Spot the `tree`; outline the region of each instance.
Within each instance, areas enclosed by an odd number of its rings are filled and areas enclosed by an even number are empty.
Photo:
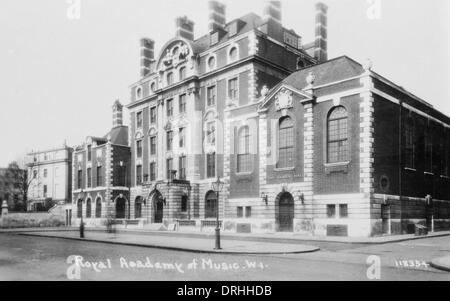
[[[7,171],[9,177],[13,183],[12,187],[13,191],[11,191],[14,196],[13,201],[13,211],[26,211],[27,205],[27,199],[28,189],[30,185],[34,178],[28,179],[28,175],[26,170],[20,168],[20,167],[16,161],[12,161],[8,166]],[[16,195],[23,195],[22,199]]]

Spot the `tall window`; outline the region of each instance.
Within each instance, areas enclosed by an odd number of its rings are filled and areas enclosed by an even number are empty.
[[[185,195],[183,195],[181,199],[181,212],[187,212],[188,210],[188,197]]]
[[[48,170],[46,169],[44,169],[44,178],[47,178],[48,174]]]
[[[278,143],[279,147],[278,152],[278,159],[277,168],[287,168],[295,166],[293,161],[294,153],[294,124],[293,120],[289,117],[285,117],[280,120],[279,129]]]
[[[179,146],[180,148],[184,148],[185,146],[186,135],[185,134],[186,131],[185,128],[180,128],[179,131]]]
[[[167,134],[167,151],[171,151],[172,150],[173,140],[173,131],[168,131]]]
[[[231,100],[237,100],[238,98],[238,79],[236,78],[232,79],[231,78],[228,82],[228,98]]]
[[[92,187],[92,170],[93,169],[89,168],[87,170],[87,186],[88,188]]]
[[[180,67],[179,73],[179,77],[180,81],[185,79],[186,77],[186,69],[187,68],[183,67],[181,69]]]
[[[167,117],[169,117],[173,116],[173,101],[172,99],[168,99],[166,102],[166,109]]]
[[[157,163],[153,162],[151,163],[150,164],[150,181],[152,182],[156,181],[156,164]]]
[[[77,185],[78,189],[81,189],[82,187],[82,170],[78,170],[77,181],[78,181]]]
[[[245,172],[250,172],[252,167],[251,165],[250,144],[249,146],[250,140],[250,135],[249,128],[250,127],[246,126],[242,128],[241,128],[238,134],[238,141],[237,164],[237,171],[238,173]]]
[[[91,199],[88,199],[86,203],[86,218],[91,218],[92,207],[91,203]]]
[[[142,128],[143,124],[143,113],[141,112],[137,112],[136,115],[136,124],[137,128]]]
[[[179,179],[181,180],[185,180],[186,178],[186,156],[183,156],[179,158]]]
[[[167,85],[169,86],[173,84],[173,73],[171,72],[170,71],[167,75]]]
[[[212,86],[207,88],[207,106],[214,106],[216,103],[216,86]]]
[[[156,107],[152,107],[150,110],[150,122],[151,124],[155,124],[157,120],[156,121],[157,115],[157,111]]]
[[[102,180],[102,167],[100,166],[98,166],[96,170],[96,177],[97,177],[96,181],[97,183],[97,187],[99,187],[103,185]]]
[[[43,196],[46,197],[47,197],[47,192],[48,190],[47,185],[44,185],[43,188]]]
[[[152,156],[156,155],[157,151],[156,150],[156,136],[152,136],[151,138],[150,136],[150,153]]]
[[[432,172],[433,170],[433,148],[432,133],[430,129],[427,129],[425,133],[425,171],[428,172]]]
[[[97,198],[96,201],[95,218],[101,218],[102,214],[102,209],[101,198]]]
[[[405,154],[404,158],[405,162],[404,163],[405,167],[414,168],[415,166],[415,138],[414,127],[414,123],[412,118],[408,118],[405,125]]]
[[[136,183],[137,185],[141,185],[142,183],[142,165],[137,165],[136,168]]]
[[[186,94],[183,94],[179,96],[179,113],[181,114],[186,112]]]
[[[216,154],[214,153],[210,154],[207,154],[207,178],[214,178],[216,175]]]
[[[173,163],[173,159],[167,159],[166,164],[166,175],[168,180],[171,180],[172,179]]]
[[[137,158],[142,158],[142,140],[138,140],[137,142],[136,140],[136,152]]]
[[[83,202],[81,199],[77,201],[77,218],[81,218],[82,216],[83,205],[82,202]]]
[[[87,153],[88,161],[90,162],[92,159],[92,146],[90,145],[88,145],[87,149]]]
[[[348,137],[348,115],[347,110],[343,107],[335,107],[330,113],[328,118],[327,133],[327,159],[328,163],[334,163],[345,162],[349,160]]]

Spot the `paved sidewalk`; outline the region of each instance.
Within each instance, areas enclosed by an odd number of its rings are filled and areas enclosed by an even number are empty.
[[[443,270],[449,272],[450,272],[450,255],[449,257],[445,257],[433,259],[431,262],[431,266],[432,266],[437,269]]]
[[[33,231],[31,232],[19,232],[20,235],[46,237],[66,239],[104,243],[145,247],[201,253],[241,254],[289,254],[308,253],[317,251],[320,249],[314,246],[297,244],[285,244],[262,242],[253,242],[249,241],[222,239],[221,244],[222,250],[214,250],[214,235],[210,238],[180,238],[175,239],[171,236],[152,235],[149,233],[146,235],[120,232],[113,234],[97,231],[86,231],[84,240],[79,238],[79,233],[75,231],[45,231],[43,232]]]

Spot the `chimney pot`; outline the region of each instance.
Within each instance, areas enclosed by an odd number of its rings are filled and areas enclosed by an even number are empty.
[[[224,4],[217,1],[209,1],[209,30],[210,32],[214,31],[218,29],[223,29],[226,25],[226,7]]]
[[[271,20],[276,22],[280,24],[282,24],[282,8],[281,1],[267,1],[264,10],[263,14],[265,20]]]
[[[323,3],[316,3],[316,10],[315,45],[314,57],[320,62],[326,61],[328,59],[327,48],[327,16],[328,6]]]
[[[193,21],[189,20],[187,16],[182,16],[184,17],[178,17],[176,20],[176,37],[179,37],[192,41],[194,40],[194,27],[195,23]]]
[[[155,62],[154,57],[154,46],[155,44],[153,40],[146,38],[142,38],[140,41],[140,69],[141,67],[140,73],[141,77],[146,77],[149,73],[153,72],[154,62]]]

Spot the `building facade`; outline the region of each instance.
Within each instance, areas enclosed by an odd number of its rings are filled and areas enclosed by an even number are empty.
[[[73,225],[79,225],[82,217],[84,223],[89,227],[103,226],[108,219],[126,220],[130,218],[129,196],[130,184],[130,149],[128,145],[128,127],[123,125],[123,107],[119,101],[115,101],[112,109],[113,115],[113,126],[110,132],[106,135],[102,137],[87,137],[86,142],[81,146],[76,148],[73,154],[72,180],[73,178],[72,211]]]
[[[26,164],[28,172],[28,211],[42,210],[46,206],[46,202],[50,202],[53,204],[70,204],[72,185],[72,174],[71,170],[72,166],[72,155],[73,149],[64,145],[63,147],[44,151],[33,152],[28,154],[26,160]]]
[[[154,54],[155,43],[150,39],[141,39],[141,79],[131,86],[131,100],[127,107],[130,113],[129,148],[129,164],[114,156],[115,144],[107,139],[92,139],[81,149],[74,153],[74,197],[79,212],[92,212],[93,204],[101,199],[101,213],[109,210],[116,219],[137,222],[144,226],[207,231],[214,229],[218,214],[223,231],[260,233],[293,232],[306,235],[361,236],[412,233],[418,223],[436,231],[450,228],[450,119],[419,98],[373,71],[370,63],[361,64],[345,56],[328,60],[327,49],[327,5],[316,4],[316,37],[313,43],[305,44],[297,33],[282,26],[280,1],[269,1],[262,17],[251,13],[227,23],[225,5],[211,0],[209,32],[198,39],[194,38],[194,23],[186,17],[176,18],[176,36],[164,45],[158,56]],[[83,177],[91,167],[85,157],[90,153],[89,146],[104,149],[95,153],[101,160],[108,183],[96,190],[88,187]],[[127,188],[114,182],[115,165],[126,165]],[[218,196],[211,186],[219,178],[225,186]],[[83,207],[86,191],[92,203]]]

